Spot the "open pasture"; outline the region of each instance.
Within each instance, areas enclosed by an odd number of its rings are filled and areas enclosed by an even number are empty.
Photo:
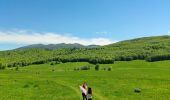
[[[115,64],[100,64],[100,70],[95,72],[95,66],[85,62],[67,63],[58,64],[54,65],[47,64],[26,66],[27,67],[20,67],[17,71],[15,67],[11,69],[8,68],[4,70],[0,70],[0,100],[81,100],[81,92],[79,87],[83,82],[87,82],[88,86],[92,87],[93,93],[93,100],[170,100],[170,61],[151,62],[147,62],[138,60],[134,61],[127,61],[115,62]],[[75,68],[79,68],[82,66],[89,66],[91,70],[74,70]],[[141,88],[141,93],[135,93],[134,90],[136,88]],[[108,67],[111,68],[111,71],[106,70]]]

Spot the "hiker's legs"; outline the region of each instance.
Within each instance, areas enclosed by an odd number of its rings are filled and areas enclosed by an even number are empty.
[[[87,100],[87,98],[85,94],[83,92],[82,94],[83,100]]]
[[[87,100],[87,96],[85,94],[85,100]]]
[[[84,100],[84,93],[82,93],[83,100]]]

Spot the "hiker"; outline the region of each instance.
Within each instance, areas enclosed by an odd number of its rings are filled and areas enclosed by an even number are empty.
[[[81,92],[82,90],[82,94],[83,100],[87,100],[87,84],[85,83],[81,86],[80,87]]]
[[[89,86],[87,93],[87,100],[92,100],[92,90]]]

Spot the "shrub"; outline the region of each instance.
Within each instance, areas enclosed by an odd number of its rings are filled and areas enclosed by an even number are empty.
[[[97,72],[100,68],[99,64],[96,64],[95,69]]]
[[[54,65],[54,63],[50,63],[50,65]]]
[[[2,63],[0,63],[0,71],[1,69],[4,70],[6,68],[4,67],[6,66],[2,65]]]
[[[26,84],[22,87],[24,88],[28,88],[29,86],[30,85]]]
[[[37,72],[36,72],[37,75],[41,73]]]
[[[33,86],[35,88],[40,86],[36,84]]]
[[[32,64],[43,64],[47,62],[43,60],[40,60],[32,62]]]
[[[5,66],[0,65],[0,70],[4,70],[5,68]]]
[[[54,65],[56,63],[52,62],[51,61],[50,65]]]
[[[12,66],[12,64],[8,64],[7,67],[11,68]]]
[[[15,69],[17,72],[19,69],[18,65]]]
[[[57,61],[53,61],[49,64],[51,65],[60,64],[62,62]]]
[[[74,68],[74,72],[75,71],[79,70],[79,68]]]
[[[3,66],[0,68],[4,70],[4,69],[7,67]]]
[[[77,68],[76,71],[77,69],[77,71],[81,69]]]
[[[80,70],[90,70],[90,67],[86,66],[82,66],[81,68],[80,66]]]
[[[108,71],[111,71],[111,68],[109,66]]]
[[[56,61],[55,64],[60,64],[62,62]]]
[[[140,93],[141,91],[141,89],[139,88],[135,88],[134,91],[136,93]]]

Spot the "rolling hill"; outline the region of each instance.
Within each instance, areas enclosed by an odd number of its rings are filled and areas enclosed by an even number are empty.
[[[70,62],[89,62],[94,64],[99,63],[104,63],[102,64],[110,63],[114,63],[114,61],[128,61],[140,59],[140,60],[153,61],[166,60],[170,60],[170,36],[155,36],[153,37],[146,37],[129,40],[122,41],[112,44],[95,48],[85,48],[78,44],[74,44],[82,48],[72,48],[73,46],[67,48],[60,46],[61,47],[55,45],[50,46],[51,45],[34,45],[26,47],[22,47],[25,49],[18,49],[6,51],[1,51],[0,54],[0,59],[1,65],[7,66],[9,67],[14,66],[24,66],[32,64],[41,64],[51,62],[63,62],[61,63]],[[50,49],[43,49],[45,48],[52,48]],[[54,49],[55,46],[58,49]],[[35,46],[36,48],[33,47]]]

